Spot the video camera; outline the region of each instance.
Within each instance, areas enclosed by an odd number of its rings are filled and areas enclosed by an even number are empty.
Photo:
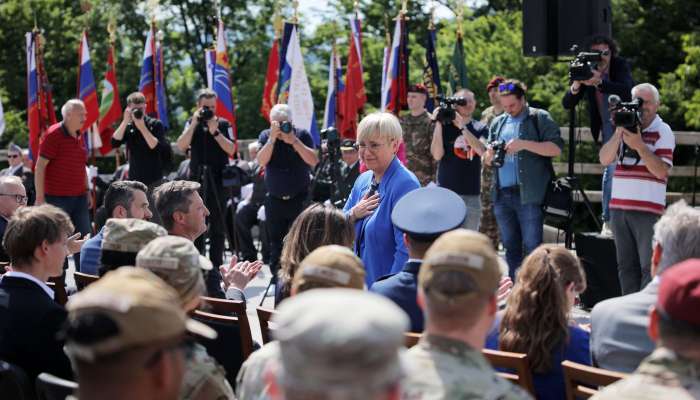
[[[613,115],[613,122],[615,126],[622,127],[633,133],[637,133],[638,127],[641,126],[641,108],[643,104],[643,99],[639,98],[635,98],[630,102],[622,102],[619,96],[615,95],[611,95],[608,99],[611,114]]]
[[[602,54],[599,52],[579,52],[569,66],[569,77],[570,81],[585,81],[593,77],[593,70],[597,68],[597,63],[602,60]],[[574,45],[571,49],[572,52],[577,52],[578,46]]]
[[[446,97],[443,95],[438,95],[439,106],[439,110],[437,115],[437,119],[443,126],[451,124],[454,120],[456,116],[456,111],[454,106],[464,106],[467,104],[467,100],[463,97],[459,97],[455,96],[451,97]]]
[[[326,141],[327,146],[329,150],[331,149],[340,149],[340,137],[339,133],[335,127],[331,126],[327,128],[320,131],[320,135],[321,139]]]

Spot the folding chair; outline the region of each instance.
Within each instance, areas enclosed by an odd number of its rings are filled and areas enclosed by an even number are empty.
[[[73,274],[76,285],[78,291],[80,291],[90,284],[96,281],[100,278],[99,276],[75,271]]]
[[[270,320],[275,311],[258,306],[256,310],[258,318],[263,344],[267,344],[271,341],[270,330]]]
[[[606,386],[626,377],[628,374],[593,367],[569,361],[563,361],[562,365],[566,390],[566,400],[587,399],[595,394],[602,387]]]
[[[527,354],[509,352],[487,349],[483,349],[482,353],[495,369],[504,369],[513,371],[511,372],[497,372],[498,375],[520,386],[535,396],[535,392],[532,375],[527,358]]]

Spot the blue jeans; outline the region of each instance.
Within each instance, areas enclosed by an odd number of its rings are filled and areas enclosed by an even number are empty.
[[[515,282],[515,273],[520,266],[524,257],[530,253],[542,243],[543,233],[543,213],[540,204],[521,204],[519,187],[498,189],[494,201],[494,212],[499,229],[500,236],[506,251],[506,259],[509,269],[509,275]]]
[[[91,228],[89,216],[88,201],[86,195],[74,196],[58,196],[46,195],[45,197],[46,203],[51,204],[61,209],[68,214],[74,226],[76,232],[80,232],[82,237],[83,236],[91,231]],[[79,269],[80,263],[80,252],[78,252],[73,255],[75,261],[76,269]],[[67,263],[65,265],[67,268]]]

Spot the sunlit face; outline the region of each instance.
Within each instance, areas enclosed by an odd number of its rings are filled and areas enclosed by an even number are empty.
[[[9,218],[18,208],[26,205],[27,198],[24,186],[20,184],[6,183],[0,186],[0,214],[6,218]],[[21,202],[17,200],[21,198]]]
[[[49,275],[51,277],[56,277],[61,276],[65,259],[69,254],[67,245],[68,239],[67,235],[54,243],[49,243],[45,240],[42,246],[47,246],[46,258]]]
[[[150,220],[152,217],[152,213],[149,207],[149,202],[147,197],[145,193],[141,190],[137,190],[133,192],[133,197],[128,212],[128,218],[134,218],[144,220]]]
[[[643,100],[643,104],[641,108],[641,117],[642,127],[646,127],[649,126],[656,116],[658,109],[660,104],[655,101],[653,93],[648,90],[643,89],[637,90],[633,93],[633,98],[639,98]]]
[[[604,43],[599,44],[595,44],[591,46],[591,51],[601,52],[601,56],[602,60],[598,63],[600,68],[605,69],[609,65],[612,56],[609,45]]]
[[[466,94],[462,93],[461,96],[464,97],[467,103],[466,105],[456,105],[456,109],[459,114],[464,117],[471,117],[475,109],[477,104],[475,99],[472,93],[468,93]]]
[[[425,108],[425,104],[428,97],[424,94],[419,92],[408,92],[407,99],[408,107],[410,111],[421,111]]]
[[[492,87],[488,92],[489,98],[490,104],[496,107],[500,106],[500,94],[498,90],[498,87]]]
[[[353,149],[354,150],[342,150],[341,154],[342,156],[343,161],[349,166],[353,165],[359,158],[359,153],[358,151]]]
[[[184,224],[187,231],[190,232],[191,236],[195,238],[206,232],[207,228],[206,221],[206,217],[210,214],[201,197],[196,191],[189,197],[190,203],[188,211],[185,215],[185,222]]]
[[[18,165],[22,164],[22,157],[21,153],[14,151],[8,151],[7,157],[9,166],[11,167],[15,167]]]
[[[522,111],[525,105],[525,96],[519,99],[513,94],[506,95],[501,95],[500,98],[501,104],[505,112],[514,117],[518,116]]]
[[[388,140],[379,136],[378,133],[359,140],[358,142],[360,159],[366,165],[368,169],[381,174],[386,170],[393,159],[399,146],[398,140]]]
[[[74,105],[71,110],[68,114],[66,119],[64,123],[69,132],[75,132],[81,129],[84,124],[86,120],[86,110],[84,106],[80,105]]]

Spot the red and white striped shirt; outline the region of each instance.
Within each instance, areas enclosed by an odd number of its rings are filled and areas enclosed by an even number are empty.
[[[612,186],[611,200],[609,204],[610,209],[641,211],[662,215],[664,211],[666,202],[666,195],[667,179],[659,179],[650,172],[642,160],[635,164],[635,158],[624,157],[618,161],[615,169]],[[642,138],[649,150],[671,167],[673,166],[673,153],[675,146],[675,139],[671,128],[657,115],[650,125],[642,133]]]

